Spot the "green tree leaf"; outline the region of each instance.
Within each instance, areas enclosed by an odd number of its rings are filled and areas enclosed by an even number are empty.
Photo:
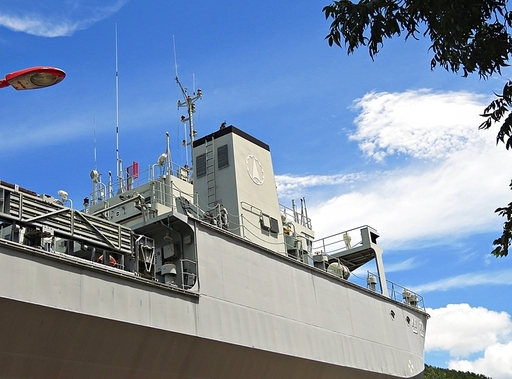
[[[356,2],[349,0],[338,0],[323,8],[326,19],[331,21],[329,32],[326,37],[329,46],[346,47],[349,55],[361,47],[366,47],[370,56],[373,60],[383,46],[385,40],[403,35],[405,39],[422,37],[430,39],[431,43],[429,50],[432,54],[431,69],[441,67],[448,71],[459,73],[464,77],[474,73],[485,79],[495,74],[501,75],[502,68],[507,67],[512,53],[512,37],[509,30],[512,26],[512,13],[507,10],[507,0],[360,0]],[[486,119],[480,124],[479,129],[488,129],[495,124],[501,123],[496,139],[497,143],[503,143],[507,150],[512,149],[512,81],[507,81],[501,94],[495,94],[496,98],[487,106],[482,114]],[[512,241],[512,203],[505,207],[499,208],[494,212],[507,219],[504,224],[502,236],[493,242],[495,248],[491,253],[497,257],[508,256],[508,249]]]

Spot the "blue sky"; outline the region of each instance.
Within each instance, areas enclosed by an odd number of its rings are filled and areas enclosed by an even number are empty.
[[[109,170],[115,173],[115,24],[118,32],[119,84],[119,147],[125,168],[135,159],[143,169],[152,164],[165,149],[165,131],[170,131],[173,161],[184,164],[188,158],[180,144],[185,135],[176,104],[181,95],[175,83],[173,36],[175,41],[178,75],[187,89],[202,88],[204,98],[197,103],[196,128],[200,137],[216,130],[224,120],[271,145],[281,202],[287,205],[305,195],[318,238],[367,223],[380,231],[388,279],[421,292],[432,316],[427,329],[426,364],[478,372],[496,378],[512,378],[512,305],[510,293],[512,281],[512,257],[497,259],[491,256],[492,240],[500,235],[502,220],[492,212],[510,201],[511,154],[495,144],[496,129],[479,132],[480,113],[512,72],[482,82],[478,77],[465,78],[439,69],[431,72],[427,41],[388,40],[373,62],[364,49],[348,57],[345,49],[330,48],[324,39],[329,26],[321,11],[327,1],[264,1],[185,2],[120,0],[8,1],[0,4],[1,75],[29,66],[46,65],[63,68],[68,75],[62,83],[44,90],[15,92],[11,87],[1,90],[2,113],[0,117],[0,179],[35,191],[54,195],[64,188],[77,205],[91,191],[89,172],[96,167],[105,176]]]

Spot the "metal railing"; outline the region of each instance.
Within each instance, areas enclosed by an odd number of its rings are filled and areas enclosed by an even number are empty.
[[[420,295],[407,288],[397,284],[391,281],[387,280],[386,283],[389,295],[392,300],[408,305],[412,307],[421,309],[425,312],[425,306],[423,297]],[[378,276],[368,271],[367,282],[367,288],[373,291],[376,291],[376,286],[381,284]]]
[[[362,226],[356,228],[350,229],[346,231],[341,232],[313,241],[313,252],[320,252],[325,254],[330,255],[351,249],[363,245],[361,230],[368,226]]]
[[[101,175],[98,173],[96,178],[93,181],[93,190],[90,195],[91,203],[93,205],[99,202],[110,199],[121,190],[124,192],[147,183],[153,182],[165,176],[169,175],[189,183],[192,181],[192,169],[188,167],[184,167],[174,163],[171,163],[170,167],[158,164],[151,165],[145,170],[136,172],[136,174],[127,175],[122,181],[116,180],[115,182],[110,172],[107,183],[101,181]]]
[[[299,212],[290,208],[280,204],[280,210],[281,214],[285,216],[288,220],[293,221],[297,223],[310,229],[312,229],[312,227],[311,218],[307,217],[307,215],[302,212]]]

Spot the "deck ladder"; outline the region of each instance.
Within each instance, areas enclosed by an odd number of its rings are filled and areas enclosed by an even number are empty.
[[[212,135],[211,140],[207,141],[206,146],[206,169],[207,183],[208,203],[208,207],[213,208],[216,204],[216,192],[215,169],[215,148],[214,139]]]

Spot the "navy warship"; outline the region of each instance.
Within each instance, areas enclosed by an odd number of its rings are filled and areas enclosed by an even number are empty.
[[[118,159],[117,176],[104,183],[97,169],[90,173],[91,192],[81,210],[75,210],[64,190],[56,198],[0,180],[0,379],[126,379],[130,378],[175,379],[273,379],[281,377],[300,379],[364,379],[422,378],[427,315],[421,295],[387,280],[377,231],[369,226],[362,226],[317,239],[303,199],[290,207],[279,204],[269,145],[234,126],[223,125],[212,133],[197,139],[193,124],[194,102],[203,95],[199,90],[190,96],[180,84],[184,99],[177,104],[188,109],[182,120],[189,128],[189,140],[183,143],[191,148],[193,167],[172,163],[167,133],[166,149],[146,171],[135,162],[124,170]],[[351,282],[351,273],[367,263],[376,269],[367,273],[365,285]]]

